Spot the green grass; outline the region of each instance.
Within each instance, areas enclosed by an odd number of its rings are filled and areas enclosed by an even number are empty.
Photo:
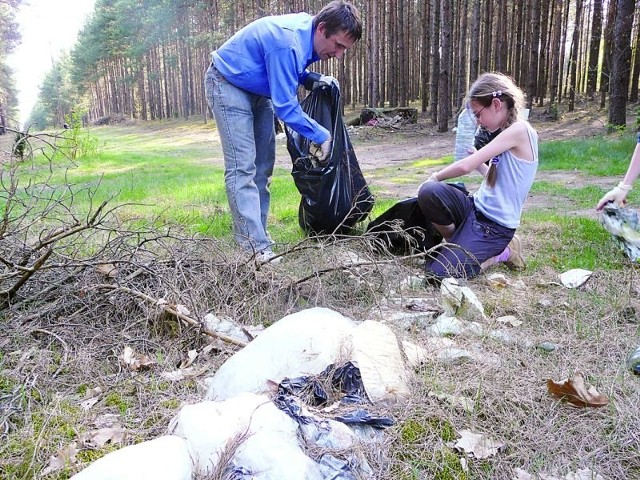
[[[223,170],[220,159],[214,162],[213,157],[222,157],[214,124],[175,121],[150,123],[137,126],[114,126],[91,128],[88,133],[96,137],[99,146],[96,154],[80,158],[63,173],[55,173],[51,181],[59,186],[68,183],[86,186],[97,190],[93,198],[85,194],[75,199],[75,207],[86,212],[90,205],[115,197],[111,204],[125,204],[116,212],[120,220],[142,220],[182,225],[186,230],[225,240],[231,240],[231,220],[224,187]],[[550,230],[559,240],[530,263],[532,267],[551,263],[560,268],[579,266],[590,268],[603,264],[616,268],[621,266],[620,254],[611,245],[608,235],[596,221],[564,215],[563,209],[592,209],[605,190],[595,185],[566,185],[562,181],[540,180],[533,185],[532,194],[557,197],[557,208],[526,212],[525,222],[539,224]],[[635,134],[626,133],[590,139],[542,142],[540,148],[540,170],[578,171],[591,176],[621,176],[626,170],[635,142]],[[282,243],[296,242],[305,236],[298,225],[298,207],[300,198],[288,168],[276,167],[271,185],[272,199],[269,223],[272,236]],[[375,195],[375,179],[380,178],[400,184],[417,184],[432,167],[449,164],[452,159],[449,155],[441,158],[426,158],[407,164],[400,174],[396,167],[379,168],[367,175]],[[397,200],[379,197],[371,214],[376,217],[394,204]],[[48,175],[48,163],[41,158],[35,162],[37,177]],[[640,194],[632,190],[628,200],[638,203]],[[473,177],[459,179],[473,185]]]
[[[528,267],[535,269],[543,266],[553,265],[559,272],[574,268],[582,268],[591,270],[600,269],[621,269],[628,261],[613,242],[609,233],[596,220],[578,216],[567,216],[560,214],[552,214],[542,211],[526,213],[523,218],[523,226],[533,231],[533,236],[536,240],[536,256],[528,260]]]
[[[590,175],[601,176],[613,176],[622,175],[626,172],[636,141],[636,135],[628,132],[604,137],[600,136],[589,139],[568,140],[544,142],[540,143],[540,170],[576,170]]]

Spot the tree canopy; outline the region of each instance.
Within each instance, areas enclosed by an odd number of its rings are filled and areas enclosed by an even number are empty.
[[[364,37],[343,59],[320,62],[311,68],[336,76],[341,83],[344,105],[404,106],[417,101],[443,132],[460,107],[469,84],[482,72],[496,70],[511,75],[526,92],[529,106],[545,108],[552,116],[561,101],[573,110],[576,101],[611,102],[610,120],[614,125],[623,122],[626,102],[637,101],[640,66],[640,12],[636,0],[538,0],[530,2],[502,0],[355,0],[363,19]],[[53,123],[61,120],[70,108],[82,109],[90,121],[114,115],[147,120],[208,115],[203,89],[203,73],[210,61],[210,53],[243,25],[261,16],[303,11],[315,13],[327,2],[314,0],[253,0],[246,2],[218,0],[97,0],[93,15],[88,19],[68,60],[58,62],[44,84],[40,103]],[[55,106],[46,97],[60,99]]]

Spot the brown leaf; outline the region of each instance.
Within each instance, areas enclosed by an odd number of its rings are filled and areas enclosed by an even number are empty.
[[[60,449],[55,455],[51,457],[48,466],[44,468],[40,475],[45,476],[49,474],[60,470],[66,467],[66,466],[75,464],[76,460],[76,455],[79,451],[77,447],[77,443],[74,442],[69,445]]]
[[[126,438],[128,432],[124,429],[119,427],[113,428],[103,428],[87,432],[81,435],[80,439],[84,445],[93,448],[101,448],[107,444],[122,444]]]
[[[130,370],[134,371],[143,370],[148,370],[157,363],[154,359],[146,355],[136,353],[130,346],[125,346],[124,350],[120,358],[123,364],[127,366]]]
[[[96,270],[97,273],[101,274],[110,278],[114,278],[117,276],[118,272],[117,268],[113,264],[109,263],[105,264],[101,264],[97,265]]]
[[[573,405],[580,407],[602,407],[608,405],[608,398],[600,393],[592,386],[587,389],[583,376],[579,371],[573,377],[561,383],[557,383],[550,379],[546,380],[549,393],[559,398],[567,401]]]

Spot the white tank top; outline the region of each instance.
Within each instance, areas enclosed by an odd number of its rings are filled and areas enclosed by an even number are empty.
[[[499,155],[499,162],[495,165],[497,176],[494,187],[488,187],[485,179],[474,195],[474,202],[477,209],[486,217],[505,227],[514,229],[519,226],[523,207],[533,182],[538,165],[538,135],[534,128],[527,122],[521,122],[526,125],[527,131],[533,154],[533,161],[528,161],[517,158],[509,150]]]

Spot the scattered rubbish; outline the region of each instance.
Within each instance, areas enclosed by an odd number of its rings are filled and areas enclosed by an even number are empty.
[[[474,403],[473,399],[463,396],[456,396],[444,393],[438,394],[434,392],[429,392],[427,396],[432,396],[440,400],[445,401],[454,407],[458,407],[469,413],[474,412]]]
[[[547,298],[542,298],[537,301],[537,306],[541,307],[542,308],[547,309],[551,308],[554,304],[552,300]]]
[[[496,319],[497,322],[506,324],[510,325],[514,327],[518,327],[522,325],[523,322],[512,315],[506,315],[508,316],[503,316]]]
[[[547,381],[547,386],[549,393],[578,407],[602,407],[607,405],[608,401],[607,397],[599,393],[593,386],[587,387],[581,373],[577,372],[572,378],[559,383],[549,379]]]
[[[148,441],[133,445],[114,451],[95,461],[83,470],[73,476],[70,480],[138,480],[146,478],[157,480],[190,480],[195,477],[187,441],[183,438],[171,435],[167,435]]]
[[[614,241],[632,261],[637,262],[640,258],[640,227],[636,210],[625,207],[621,207],[612,202],[604,206],[603,210],[599,217],[599,221],[603,226],[612,236]]]
[[[445,315],[453,316],[468,320],[486,320],[484,308],[473,291],[468,287],[462,285],[461,280],[452,278],[446,278],[442,280],[440,291],[443,303],[443,307],[445,311]]]
[[[242,468],[245,473],[249,472],[254,480],[296,480],[300,478],[315,480],[330,478],[343,479],[372,478],[372,471],[356,447],[360,444],[358,438],[348,427],[337,422],[321,419],[308,412],[295,398],[290,397],[289,405],[296,405],[283,411],[265,395],[244,393],[232,398],[219,402],[206,401],[184,407],[173,420],[169,428],[170,432],[186,439],[194,461],[194,470],[197,475],[209,477],[221,461],[229,462],[236,468]],[[306,447],[318,447],[324,450],[316,461],[305,454]],[[347,461],[339,462],[337,451]],[[322,461],[325,454],[331,457]],[[341,470],[344,476],[337,475]]]
[[[588,270],[582,269],[572,269],[560,274],[560,279],[563,285],[568,288],[576,288],[582,285],[589,279],[593,272]]]
[[[351,338],[356,325],[354,321],[330,309],[317,307],[286,316],[271,325],[245,347],[226,360],[212,377],[208,379],[208,390],[205,398],[209,400],[223,400],[245,392],[261,393],[269,391],[268,380],[278,384],[282,379],[321,374],[328,365],[335,364],[339,358],[344,358],[351,345]]]
[[[394,420],[389,417],[374,416],[364,409],[358,409],[358,410],[334,417],[335,419],[346,424],[363,424],[372,426],[376,428],[386,428],[395,424]]]
[[[392,400],[407,396],[409,392],[406,364],[396,336],[390,328],[380,322],[366,321],[358,325],[352,320],[330,309],[317,307],[288,315],[270,326],[254,340],[227,360],[208,381],[209,387],[205,398],[212,400],[223,400],[244,392],[262,393],[269,391],[269,382],[280,383],[283,379],[319,375],[330,365],[342,363],[351,360],[358,366],[367,396],[371,401]]]
[[[490,457],[496,454],[506,446],[505,443],[496,441],[484,434],[476,433],[469,430],[463,430],[459,432],[461,438],[455,443],[454,447],[456,450],[464,452],[472,456],[477,459],[482,459]]]
[[[640,376],[640,346],[638,346],[629,356],[627,360],[627,364],[633,373]]]
[[[410,392],[407,371],[403,355],[396,336],[388,326],[381,323],[369,320],[365,320],[354,329],[352,340],[352,351],[351,358],[358,367],[361,375],[364,388],[369,399],[374,403],[385,400],[392,400],[409,397]]]
[[[221,334],[239,341],[244,342],[253,340],[254,336],[249,333],[247,329],[227,319],[217,317],[209,312],[203,319],[203,323],[206,328],[218,334]]]
[[[558,349],[559,345],[556,344],[548,341],[540,342],[537,346],[538,349],[543,351],[546,352],[552,352]]]
[[[429,327],[428,331],[433,335],[442,337],[449,336],[456,336],[468,332],[477,335],[482,335],[485,330],[481,323],[461,320],[456,317],[444,314],[437,318],[434,324]]]

